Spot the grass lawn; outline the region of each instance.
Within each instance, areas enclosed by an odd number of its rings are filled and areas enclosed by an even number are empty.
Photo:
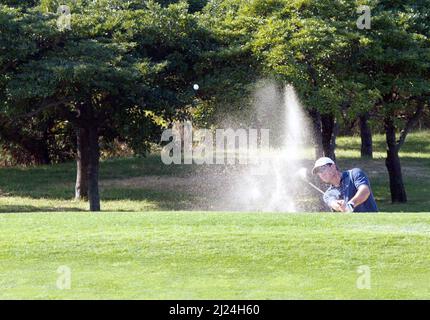
[[[139,158],[104,160],[101,165],[101,189],[103,213],[87,213],[87,203],[72,200],[75,163],[29,168],[0,168],[0,214],[0,245],[0,299],[61,299],[120,298],[143,299],[349,299],[430,298],[430,196],[430,130],[409,135],[401,154],[405,183],[409,201],[405,204],[391,204],[386,170],[384,164],[384,136],[374,136],[375,160],[359,159],[359,137],[339,137],[337,150],[338,162],[341,168],[361,167],[368,173],[380,209],[389,213],[367,214],[299,213],[256,213],[201,211],[208,199],[195,192],[193,177],[207,169],[197,166],[164,166],[156,154],[145,159]],[[71,290],[57,289],[58,269],[61,265],[71,269]],[[370,269],[370,289],[357,289],[357,281],[362,274],[356,273],[360,265]]]
[[[19,298],[102,299],[111,298],[154,299],[311,299],[374,298],[381,299],[418,298],[430,298],[430,214],[297,214],[174,212],[152,212],[148,213],[108,213],[98,214],[76,213],[36,213],[0,215],[0,299]],[[71,290],[61,290],[56,287],[58,276],[57,270],[62,265],[71,269]],[[362,265],[370,268],[370,289],[359,289],[356,284],[360,275],[357,270]]]

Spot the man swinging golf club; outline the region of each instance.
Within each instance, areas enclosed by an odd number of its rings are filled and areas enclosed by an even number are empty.
[[[369,179],[361,169],[357,168],[340,172],[337,166],[333,160],[327,157],[322,157],[317,160],[312,170],[312,174],[317,174],[324,183],[330,184],[330,186],[325,192],[323,196],[324,202],[331,208],[336,211],[343,212],[377,212],[378,210],[370,185]]]

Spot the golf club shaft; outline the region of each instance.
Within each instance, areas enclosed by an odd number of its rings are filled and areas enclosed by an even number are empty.
[[[311,182],[307,181],[309,185],[313,187],[314,189],[318,191],[322,194],[326,193],[313,184]]]

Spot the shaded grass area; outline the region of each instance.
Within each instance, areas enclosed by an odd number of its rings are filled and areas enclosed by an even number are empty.
[[[0,168],[0,212],[73,211],[87,210],[88,206],[86,202],[73,200],[74,192],[74,183],[76,172],[75,163],[71,162],[52,166],[5,168]],[[195,195],[189,192],[165,192],[148,188],[134,188],[133,186],[120,188],[107,186],[101,188],[104,210],[117,211],[176,210],[185,209],[194,199]],[[185,176],[197,171],[196,165],[189,165],[167,166],[162,163],[159,155],[154,154],[144,158],[109,159],[101,162],[100,175],[100,180],[117,179],[151,176],[163,176],[176,177]]]
[[[380,210],[392,212],[405,211],[409,212],[430,211],[430,183],[430,131],[410,133],[400,154],[403,167],[404,179],[409,200],[407,204],[391,204],[387,172],[384,164],[385,150],[384,135],[374,135],[374,142],[375,160],[360,160],[360,137],[339,137],[337,141],[337,156],[339,165],[342,169],[361,167],[367,172],[371,180],[373,190]],[[69,211],[88,210],[88,203],[72,201],[74,195],[75,163],[71,162],[58,165],[26,168],[0,168],[0,212]],[[186,210],[190,210],[192,204],[203,200],[199,195],[184,187],[179,187],[175,190],[161,190],[150,185],[138,186],[125,184],[120,187],[114,184],[107,183],[101,187],[102,209],[108,211]],[[130,158],[114,159],[102,161],[100,176],[102,181],[126,179],[140,177],[144,180],[148,176],[155,177],[184,177],[194,175],[207,169],[207,166],[189,165],[173,165],[167,166],[162,163],[159,155],[154,154],[144,158]],[[212,171],[214,166],[210,166]]]
[[[69,199],[73,193],[74,182],[76,175],[76,164],[72,162],[49,166],[30,167],[0,168],[0,188],[3,192],[21,196],[29,196],[33,198],[49,198]],[[153,154],[145,158],[138,157],[134,158],[112,159],[102,161],[100,169],[100,179],[116,179],[138,177],[150,175],[161,176],[181,176],[189,174],[196,170],[196,165],[190,165],[168,166],[163,164],[158,154]]]
[[[421,299],[430,297],[430,249],[430,214],[299,214],[188,212],[153,212],[149,213],[110,213],[98,214],[76,213],[37,213],[0,215],[0,298],[5,299],[113,299],[314,299]],[[60,275],[57,271],[60,266],[65,266],[71,270],[71,290],[60,290],[56,285]],[[361,275],[356,271],[361,265],[370,269],[370,289],[357,289],[357,281]]]

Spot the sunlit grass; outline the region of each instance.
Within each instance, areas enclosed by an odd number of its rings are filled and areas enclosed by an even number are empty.
[[[77,213],[37,213],[0,215],[0,298],[7,299],[270,299],[425,299],[430,297],[430,249],[430,214],[301,214],[180,212],[122,213],[115,212],[99,214]],[[56,285],[60,275],[57,271],[60,266],[67,267],[71,272],[71,289],[62,289]],[[357,288],[358,277],[363,276],[356,269],[365,265],[370,271],[370,289]]]
[[[401,158],[430,159],[430,131],[426,130],[412,133],[407,136],[406,141],[400,150],[399,154]],[[345,136],[337,138],[337,145],[336,154],[338,158],[360,158],[360,147],[361,141],[359,136]],[[385,135],[381,134],[375,134],[373,137],[373,154],[375,159],[385,159],[386,155],[386,148]]]

